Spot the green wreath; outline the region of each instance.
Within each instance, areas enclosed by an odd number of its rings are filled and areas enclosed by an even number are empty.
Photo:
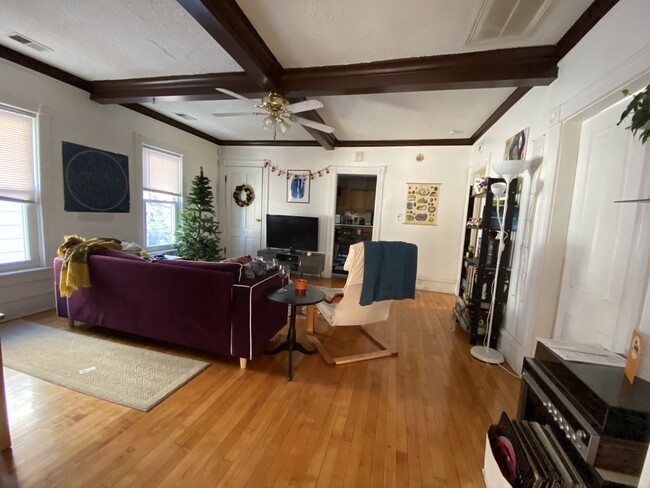
[[[250,205],[254,199],[254,193],[251,187],[245,184],[243,184],[236,187],[233,193],[233,198],[236,204],[241,207],[246,207]],[[246,198],[242,200],[241,195],[242,192],[245,192]]]

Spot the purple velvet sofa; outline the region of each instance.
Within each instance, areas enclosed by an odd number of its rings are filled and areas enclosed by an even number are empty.
[[[54,271],[57,315],[72,320],[229,356],[238,357],[242,368],[246,367],[246,361],[261,351],[269,341],[287,323],[287,307],[270,301],[265,296],[266,290],[281,287],[281,279],[276,272],[252,279],[243,278],[242,264],[163,260],[151,262],[116,251],[104,250],[89,256],[91,287],[79,289],[68,299],[59,296],[61,258],[54,259]]]

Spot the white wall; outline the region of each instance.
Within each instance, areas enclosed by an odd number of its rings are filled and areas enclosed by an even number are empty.
[[[0,102],[39,113],[41,178],[41,191],[43,214],[44,244],[43,269],[0,276],[0,308],[11,318],[54,307],[51,264],[64,235],[77,234],[86,237],[112,237],[143,243],[142,190],[141,168],[136,143],[137,134],[150,142],[163,144],[183,152],[183,177],[184,195],[189,190],[193,176],[197,174],[201,165],[215,188],[218,171],[218,147],[211,143],[120,106],[98,104],[89,100],[88,93],[0,59]],[[62,140],[127,155],[129,163],[131,212],[127,214],[64,212],[62,150]]]
[[[580,121],[623,98],[621,90],[626,87],[635,90],[650,82],[650,32],[647,28],[647,20],[650,16],[650,3],[645,0],[625,0],[618,3],[602,21],[561,61],[558,79],[548,87],[534,88],[503,117],[473,146],[471,159],[473,164],[501,158],[506,139],[525,127],[530,127],[527,157],[540,156],[532,174],[524,175],[520,218],[530,219],[530,227],[520,226],[517,236],[505,330],[502,330],[500,349],[514,369],[520,369],[524,356],[532,354],[535,336],[552,337],[566,235],[566,228],[575,168],[575,140],[579,135]],[[532,154],[535,140],[538,144],[538,154]]]
[[[336,172],[344,169],[348,172],[368,168],[385,168],[379,239],[412,242],[418,246],[418,288],[455,294],[462,232],[465,219],[463,215],[467,193],[467,173],[470,151],[469,147],[340,148],[330,151],[314,147],[243,147],[231,146],[223,148],[222,160],[228,164],[261,164],[263,159],[268,159],[275,166],[285,170],[308,170],[317,171],[331,165],[331,173],[320,178],[316,176],[311,183],[310,204],[286,203],[286,178],[270,174],[269,179],[268,213],[311,216],[320,217],[319,242],[319,252],[326,253],[326,276],[330,275],[336,188]],[[406,225],[397,220],[397,216],[405,212],[406,182],[433,182],[442,184],[437,226]],[[354,163],[357,150],[364,152],[364,163]],[[424,154],[425,158],[420,164],[415,159],[418,153]]]

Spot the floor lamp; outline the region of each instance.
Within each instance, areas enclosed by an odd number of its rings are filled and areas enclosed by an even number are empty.
[[[527,170],[531,166],[531,161],[527,160],[504,160],[494,162],[491,167],[493,171],[504,178],[506,183],[498,182],[491,185],[492,192],[497,198],[497,218],[500,228],[499,237],[500,237],[497,254],[496,270],[493,283],[492,292],[492,296],[488,316],[487,333],[485,337],[483,346],[475,346],[471,348],[470,352],[472,356],[484,362],[492,364],[501,364],[504,360],[503,355],[495,349],[489,347],[492,332],[493,318],[497,292],[501,260],[502,253],[505,247],[505,242],[508,237],[503,231],[503,226],[508,210],[508,199],[510,184],[513,179]],[[503,220],[499,218],[499,200],[505,197],[504,212]]]

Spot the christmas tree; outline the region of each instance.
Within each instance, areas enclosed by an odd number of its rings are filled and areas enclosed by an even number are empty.
[[[221,259],[220,236],[219,226],[213,204],[213,194],[208,178],[204,176],[202,166],[199,173],[193,180],[192,185],[185,209],[182,213],[180,223],[176,230],[177,248],[178,255],[184,259],[202,261],[217,261]]]

